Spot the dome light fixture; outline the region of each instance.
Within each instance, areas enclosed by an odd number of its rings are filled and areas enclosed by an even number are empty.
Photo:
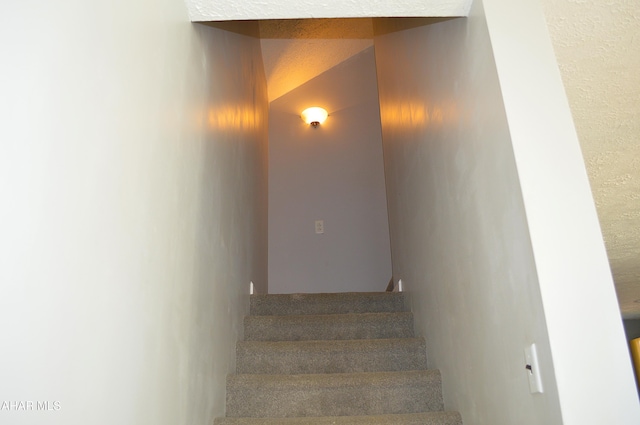
[[[328,116],[328,112],[324,109],[320,107],[311,107],[306,109],[302,112],[301,117],[305,122],[315,128],[326,120]]]

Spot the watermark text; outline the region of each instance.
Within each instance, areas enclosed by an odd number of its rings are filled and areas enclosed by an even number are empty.
[[[2,401],[0,404],[0,411],[57,411],[61,410],[61,405],[60,401],[34,401],[28,400],[26,401]]]

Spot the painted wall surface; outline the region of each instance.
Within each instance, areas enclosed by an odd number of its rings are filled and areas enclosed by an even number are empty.
[[[379,113],[376,80],[374,52],[369,48],[276,100],[270,104],[269,129],[269,291],[273,293],[371,291],[383,291],[391,277],[391,266]],[[315,129],[300,120],[300,112],[308,106],[322,106],[331,114],[323,125]],[[324,234],[315,234],[314,220],[324,220]]]
[[[445,408],[460,411],[465,425],[512,424],[526,425],[562,423],[544,316],[507,122],[486,25],[480,4],[473,7],[470,16],[393,32],[398,26],[395,20],[376,21],[376,31],[386,34],[375,37],[378,71],[394,277],[402,280],[416,318],[416,331],[427,338],[429,366],[442,370]],[[524,361],[524,347],[534,342],[538,345],[545,394],[531,396]]]
[[[638,402],[607,261],[581,155],[542,14],[535,1],[484,0],[474,2],[468,19],[452,20],[375,37],[378,69],[394,273],[408,291],[419,331],[430,339],[430,364],[442,370],[446,408],[460,410],[466,424],[630,424],[638,422]],[[539,347],[544,394],[530,395],[524,367],[524,347],[534,341]],[[392,31],[393,22],[379,23],[379,33]]]
[[[3,64],[0,85],[0,195],[0,323],[4,324],[0,344],[0,402],[25,402],[24,410],[0,409],[0,424],[207,424],[224,413],[225,375],[234,365],[234,345],[241,333],[242,318],[248,306],[249,281],[266,293],[266,225],[267,95],[258,39],[190,23],[181,0],[100,3],[71,0],[64,3],[31,1],[2,3],[0,7],[0,52]],[[48,402],[49,411],[40,410],[36,403]]]
[[[540,4],[534,0],[515,2],[503,0],[485,0],[484,4],[519,175],[547,324],[564,424],[640,424],[640,408],[612,278],[582,155],[559,71]],[[589,370],[588,381],[598,385],[585,385],[585,370]],[[583,346],[586,341],[594,341],[586,351]],[[514,19],[524,15],[528,19]]]

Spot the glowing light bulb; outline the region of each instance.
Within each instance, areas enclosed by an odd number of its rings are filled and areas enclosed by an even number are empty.
[[[304,110],[301,115],[302,119],[308,124],[314,127],[314,128],[321,124],[326,120],[328,116],[328,112],[324,109],[320,107],[311,107]]]

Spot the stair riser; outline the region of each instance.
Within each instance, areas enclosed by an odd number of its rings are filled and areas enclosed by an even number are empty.
[[[250,315],[304,315],[361,313],[376,312],[399,312],[406,311],[403,293],[343,293],[341,294],[288,294],[254,295],[250,298]]]
[[[460,415],[455,412],[430,412],[426,413],[397,415],[361,416],[324,417],[290,418],[220,418],[215,420],[214,425],[462,425],[462,421]]]
[[[436,370],[370,374],[302,375],[277,376],[259,375],[237,375],[229,378],[227,389],[227,417],[305,417],[370,415],[412,413],[443,410],[443,405],[440,390],[440,377]]]
[[[376,339],[397,338],[414,338],[412,313],[378,313],[371,314],[324,315],[320,316],[245,316],[244,327],[245,341],[285,341],[318,340]]]
[[[363,372],[400,371],[427,369],[426,348],[424,339],[382,339],[380,340],[363,340],[335,341],[328,343],[324,341],[292,342],[239,342],[237,346],[237,374],[306,374],[329,373]]]

